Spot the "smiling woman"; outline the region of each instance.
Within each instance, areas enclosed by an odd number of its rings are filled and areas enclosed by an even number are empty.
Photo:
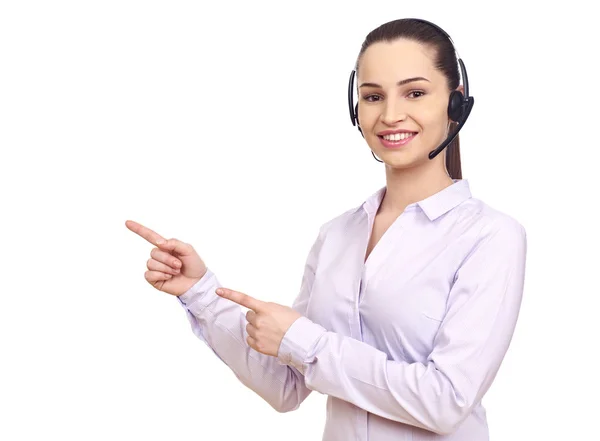
[[[444,128],[446,140],[430,153],[429,159],[433,159],[449,145],[448,152],[445,156],[445,163],[449,176],[454,179],[462,179],[458,132],[468,117],[475,100],[468,92],[468,79],[463,61],[458,59],[451,39],[442,29],[432,23],[416,19],[404,19],[387,23],[372,31],[364,41],[355,68],[351,74],[349,86],[349,107],[352,122],[365,137],[358,118],[367,129],[373,118],[381,115],[382,124],[394,125],[394,118],[402,118],[396,112],[412,112],[410,116],[439,121],[447,115],[428,115],[426,110],[441,109],[447,104],[448,126]],[[379,137],[379,143],[370,136],[366,138],[375,158],[382,163],[375,155],[382,145],[389,150],[416,142],[420,131],[406,128],[382,129],[374,135]],[[358,105],[353,105],[353,87],[355,74],[359,76],[358,92],[361,111],[359,116]],[[430,137],[440,137],[432,128],[425,133]],[[459,63],[465,85],[460,87]],[[385,83],[373,82],[371,78],[381,78]],[[400,111],[394,106],[401,106]],[[424,75],[410,76],[419,73]]]
[[[195,333],[235,374],[239,380],[280,412],[295,411],[313,390],[327,395],[327,418],[322,440],[406,440],[483,441],[489,439],[486,413],[481,401],[494,380],[511,341],[519,313],[524,283],[527,240],[521,223],[472,196],[468,182],[461,178],[457,136],[473,105],[462,60],[456,60],[454,46],[442,30],[423,20],[405,19],[384,24],[366,37],[350,80],[349,106],[353,124],[357,125],[371,151],[385,162],[386,184],[357,206],[323,223],[307,258],[299,294],[291,307],[264,301],[222,286],[191,245],[175,239],[167,240],[145,227],[128,220],[127,227],[156,246],[147,265],[146,280],[159,290],[176,295]],[[351,98],[354,75],[357,79],[358,101],[355,106]],[[459,64],[466,82],[459,87]],[[449,158],[445,148],[452,141]],[[246,315],[240,307],[250,308]]]

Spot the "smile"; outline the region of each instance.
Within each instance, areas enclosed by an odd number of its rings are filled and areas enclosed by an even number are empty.
[[[394,148],[406,145],[415,138],[418,133],[416,132],[404,132],[400,133],[396,133],[383,135],[377,135],[384,147],[389,148]]]

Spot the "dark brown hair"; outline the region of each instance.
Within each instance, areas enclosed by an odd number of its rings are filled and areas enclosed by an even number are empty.
[[[355,68],[358,75],[358,63],[361,57],[368,47],[377,42],[391,42],[402,38],[428,45],[434,49],[435,55],[434,66],[446,77],[449,90],[455,90],[460,84],[459,68],[456,53],[452,44],[446,36],[432,25],[416,19],[398,19],[384,24],[371,31],[366,37],[362,45]],[[459,134],[447,148],[446,157],[446,167],[452,179],[462,179]],[[452,121],[450,131],[454,130],[457,124]]]

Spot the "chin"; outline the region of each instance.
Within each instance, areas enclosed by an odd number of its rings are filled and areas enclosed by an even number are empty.
[[[373,151],[377,157],[389,166],[396,169],[404,169],[413,168],[424,164],[428,159],[427,153],[407,150],[399,150],[395,151],[387,149],[378,149]]]
[[[399,160],[395,158],[390,159],[389,157],[385,159],[381,158],[390,168],[397,170],[406,170],[413,169],[422,164],[414,161],[407,161]]]

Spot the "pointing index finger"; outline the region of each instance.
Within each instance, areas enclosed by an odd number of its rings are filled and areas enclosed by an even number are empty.
[[[130,220],[126,220],[126,225],[128,229],[137,234],[148,241],[154,245],[159,246],[158,241],[160,240],[164,241],[165,240],[162,236],[150,229],[136,222]]]
[[[220,297],[226,298],[240,305],[255,311],[260,311],[264,303],[246,294],[229,289],[225,288],[219,288],[215,291]]]

